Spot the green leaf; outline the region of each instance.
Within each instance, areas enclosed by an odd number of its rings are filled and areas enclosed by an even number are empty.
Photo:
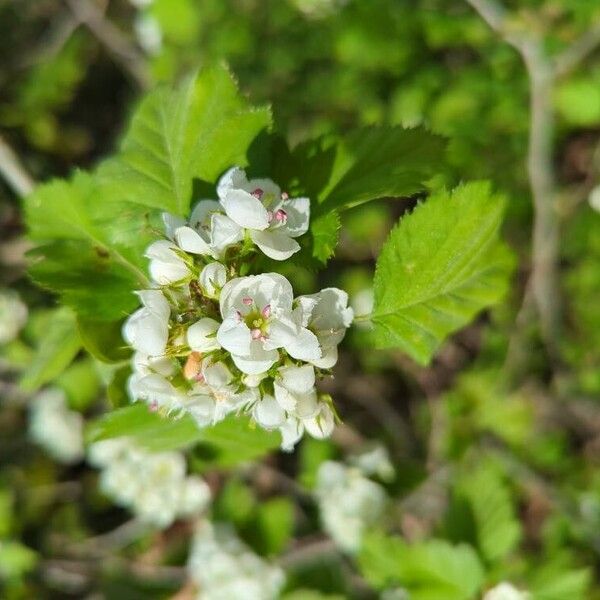
[[[592,572],[588,569],[583,568],[579,569],[570,568],[561,557],[548,562],[534,574],[530,583],[529,588],[533,600],[562,600],[566,599],[573,600],[588,600],[591,584],[593,580]]]
[[[448,335],[469,323],[477,313],[499,301],[506,293],[512,268],[512,256],[503,243],[499,242],[499,231],[504,208],[504,199],[491,193],[489,185],[483,181],[460,186],[452,194],[442,191],[416,207],[412,213],[404,217],[391,233],[379,256],[374,282],[375,302],[372,318],[375,328],[375,342],[380,347],[398,347],[422,364],[427,364]]]
[[[34,568],[38,560],[38,555],[31,549],[17,541],[7,540],[0,540],[0,580],[8,580],[19,579]]]
[[[256,538],[260,543],[258,549],[263,555],[270,556],[276,556],[283,552],[290,541],[292,537],[294,528],[294,504],[287,498],[279,497],[270,499],[260,504],[256,518],[256,529],[260,535]]]
[[[150,411],[146,405],[140,403],[113,411],[89,423],[86,430],[86,439],[88,443],[123,436],[133,437],[137,443],[152,451],[164,451],[185,448],[200,442],[210,449],[210,463],[222,466],[231,466],[258,458],[280,445],[280,435],[262,429],[251,427],[247,418],[232,416],[212,427],[198,428],[194,420],[187,414],[179,418],[170,418]]]
[[[484,583],[484,571],[475,551],[469,546],[464,544],[453,546],[446,541],[433,539],[409,545],[400,538],[373,533],[365,538],[359,558],[359,563],[362,573],[369,583],[381,590],[396,584],[406,588],[412,600],[470,600],[474,598]]]
[[[56,180],[38,187],[25,201],[25,212],[31,238],[41,245],[30,254],[34,260],[30,270],[33,279],[41,285],[59,294],[63,302],[85,317],[101,321],[121,319],[139,303],[131,291],[149,285],[144,273],[146,261],[143,255],[145,248],[152,238],[151,230],[147,223],[147,208],[125,202],[117,202],[102,189],[91,175],[78,171],[70,181]]]
[[[483,465],[475,471],[470,471],[458,484],[456,488],[456,499],[459,503],[463,500],[468,506],[470,515],[473,521],[473,526],[475,537],[474,541],[484,557],[491,562],[501,560],[515,548],[521,537],[521,527],[515,513],[515,509],[509,491],[500,474],[490,465]]]
[[[600,75],[595,78],[587,78],[571,79],[561,84],[558,88],[556,98],[556,105],[559,113],[569,124],[577,126],[594,126],[600,124]]]
[[[336,209],[348,209],[377,198],[408,196],[426,190],[425,182],[441,170],[445,148],[445,141],[421,128],[405,129],[398,127],[371,127],[353,132],[339,142],[327,186],[322,190],[319,197],[321,205],[317,210],[321,213]]]
[[[59,376],[71,363],[81,348],[81,343],[79,338],[73,313],[68,308],[61,308],[55,310],[47,323],[45,333],[41,338],[39,344],[31,361],[22,376],[21,383],[22,388],[30,392],[34,392],[44,385]]]
[[[247,162],[246,154],[250,144],[260,131],[270,126],[270,111],[266,108],[253,109],[239,93],[234,80],[223,66],[201,71],[197,76],[191,78],[176,90],[161,88],[149,94],[141,103],[134,115],[118,156],[105,162],[98,171],[103,181],[117,197],[184,216],[189,213],[194,178],[213,183],[223,171],[234,164],[244,166]]]
[[[97,359],[105,363],[121,363],[129,359],[131,355],[131,350],[124,341],[122,335],[122,321],[114,322],[110,322],[96,321],[91,319],[77,318],[77,324],[80,337],[85,348],[89,353]]]
[[[99,375],[96,368],[96,363],[88,357],[72,363],[55,381],[56,385],[62,389],[66,394],[71,408],[78,411],[83,412],[98,398],[101,387],[101,383]]]

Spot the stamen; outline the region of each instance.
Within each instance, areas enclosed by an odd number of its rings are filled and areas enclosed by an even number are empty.
[[[259,340],[264,336],[259,328],[254,328],[256,329],[252,329],[251,334],[252,339],[255,340]]]
[[[271,305],[269,304],[263,308],[261,312],[264,318],[268,319],[270,317],[271,313]]]
[[[250,297],[245,297],[242,299],[242,303],[247,306],[251,306],[253,303],[253,299]]]
[[[235,318],[237,322],[241,322],[243,317],[242,318],[242,313],[238,310],[236,310]]]
[[[262,197],[264,193],[264,192],[262,189],[258,188],[251,192],[251,195],[260,200]]]
[[[273,211],[269,210],[267,212],[268,218],[268,222],[271,223],[274,217]]]
[[[289,194],[285,191],[281,193],[281,199],[285,201],[289,199]]]
[[[152,412],[157,412],[158,410],[158,402],[155,400],[153,400],[149,405],[149,411]]]
[[[287,212],[282,209],[278,209],[280,210],[277,210],[274,216],[275,220],[279,222],[284,223],[287,221]]]

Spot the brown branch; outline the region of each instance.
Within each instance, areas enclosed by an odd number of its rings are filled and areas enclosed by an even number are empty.
[[[600,46],[600,25],[599,23],[585,33],[562,52],[556,56],[553,62],[553,69],[556,77],[562,77],[569,74],[573,70]]]
[[[114,59],[140,88],[144,90],[149,88],[151,81],[145,63],[144,57],[119,29],[105,17],[101,10],[96,6],[92,0],[64,0],[77,20],[86,26],[111,55]]]

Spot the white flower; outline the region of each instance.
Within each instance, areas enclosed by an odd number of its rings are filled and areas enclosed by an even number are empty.
[[[516,588],[510,583],[506,582],[502,582],[492,589],[488,590],[484,595],[483,600],[527,600],[531,597],[529,593],[521,591]]]
[[[190,276],[190,270],[186,262],[178,253],[179,247],[175,244],[167,240],[158,240],[150,245],[146,251],[145,256],[150,259],[149,268],[150,275],[154,281],[160,285],[170,285],[185,279]]]
[[[340,548],[351,553],[357,552],[360,548],[361,541],[364,533],[378,522],[382,516],[387,500],[385,492],[381,486],[366,478],[356,469],[349,468],[340,463],[332,461],[325,461],[320,467],[317,474],[317,483],[315,493],[319,503],[321,518],[324,528]]]
[[[205,521],[196,530],[187,567],[191,578],[197,583],[200,590],[197,600],[274,600],[278,598],[285,581],[285,575],[279,567],[271,565],[250,550],[229,527],[223,524],[214,525]]]
[[[203,292],[208,298],[217,298],[220,291],[227,281],[227,272],[225,266],[218,262],[213,262],[204,267],[199,276],[199,282]]]
[[[297,304],[296,313],[302,325],[315,334],[323,354],[317,359],[309,359],[312,363],[321,368],[327,369],[332,367],[336,364],[338,356],[337,346],[345,336],[346,330],[351,324],[354,317],[353,309],[348,307],[348,297],[347,293],[336,288],[326,288],[316,294],[297,297]]]
[[[29,434],[33,441],[40,445],[54,458],[61,463],[70,464],[77,462],[83,457],[83,418],[79,413],[69,410],[64,392],[59,389],[49,389],[40,393],[34,398],[30,407],[29,426]]]
[[[27,306],[22,302],[18,294],[12,290],[4,289],[0,291],[0,344],[5,344],[16,338],[20,330],[25,324],[27,320],[28,314]]]
[[[317,439],[324,439],[330,436],[333,431],[335,422],[333,411],[329,405],[323,402],[318,402],[316,413],[312,417],[301,418],[291,414],[288,415],[286,420],[279,428],[282,438],[281,450],[288,452],[292,451],[295,445],[301,438],[305,430],[313,437]]]
[[[197,476],[186,477],[186,466],[183,454],[176,452],[157,453],[146,451],[127,438],[118,438],[93,443],[88,450],[88,458],[91,464],[101,468],[100,489],[117,504],[128,508],[140,519],[159,528],[167,527],[180,517],[187,517],[198,514],[206,508],[211,498],[210,490],[206,482]]]
[[[123,337],[135,350],[151,356],[158,356],[164,353],[168,339],[168,326],[170,314],[170,305],[160,290],[145,290],[137,292],[144,306],[132,314],[125,323],[123,329]]]
[[[187,342],[190,348],[194,351],[205,353],[220,348],[220,344],[217,340],[216,336],[220,323],[210,317],[204,317],[199,320],[188,328],[187,333]]]
[[[217,339],[221,346],[230,352],[237,367],[246,374],[258,374],[267,371],[279,358],[278,348],[283,348],[294,358],[305,360],[309,358],[316,360],[320,357],[320,350],[316,336],[298,323],[292,312],[293,292],[290,282],[281,275],[273,273],[237,278],[227,282],[221,291],[220,300],[220,308],[223,321],[217,333]],[[305,341],[304,346],[298,343],[299,338]]]
[[[248,180],[244,171],[237,166],[225,173],[218,183],[217,192],[221,203],[228,217],[242,229],[248,230],[252,240],[266,255],[275,260],[286,260],[301,248],[294,238],[303,235],[308,230],[310,213],[310,202],[308,198],[299,198],[289,199],[271,179],[256,179]]]

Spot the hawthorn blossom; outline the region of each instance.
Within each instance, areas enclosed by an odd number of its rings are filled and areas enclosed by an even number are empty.
[[[529,593],[519,590],[510,583],[506,582],[502,582],[495,587],[487,591],[482,600],[527,600],[532,597]]]
[[[275,260],[285,260],[301,249],[296,239],[308,231],[310,216],[310,202],[308,198],[290,198],[270,179],[248,179],[245,172],[238,167],[233,167],[222,176],[217,187],[217,193],[226,214],[242,231],[247,230],[252,240],[264,254]]]
[[[61,463],[70,464],[78,462],[84,455],[83,436],[84,421],[81,414],[68,408],[65,392],[58,388],[50,388],[38,394],[31,402],[29,416],[29,434],[32,440],[43,448],[56,460]]]
[[[187,567],[190,577],[199,587],[198,600],[274,600],[279,597],[285,581],[285,575],[281,568],[262,559],[240,540],[232,529],[226,525],[218,523],[214,525],[209,522],[203,522],[198,527],[195,533]]]
[[[6,289],[0,290],[0,344],[4,344],[9,342],[16,338],[20,330],[25,324],[27,320],[28,312],[27,306],[22,302],[18,294],[12,290]]]
[[[288,280],[276,272],[233,279],[224,285],[220,297],[220,310],[223,321],[217,332],[217,340],[222,347],[230,352],[235,365],[245,374],[259,374],[265,372],[277,362],[280,356],[278,350],[283,349],[292,357],[301,360],[318,360],[321,355],[317,337],[294,319],[292,307],[293,303],[293,290]]]
[[[196,476],[186,476],[186,466],[184,456],[177,452],[148,452],[127,437],[99,441],[91,445],[88,450],[88,462],[101,469],[100,480],[100,489],[116,503],[131,510],[140,519],[160,529],[168,527],[175,519],[199,514],[207,507],[211,498],[210,489],[204,480]]]
[[[348,293],[336,288],[326,288],[315,294],[297,297],[298,306],[296,312],[301,324],[316,335],[321,351],[321,356],[316,359],[307,359],[316,366],[326,369],[333,367],[336,363],[338,358],[337,347],[344,337],[347,329],[352,323],[354,316],[353,308],[348,307]]]
[[[151,356],[158,356],[164,353],[168,339],[169,329],[169,319],[171,310],[168,302],[160,290],[144,290],[137,293],[144,306],[132,314],[125,323],[123,329],[123,337],[136,350]]]
[[[368,479],[357,469],[348,467],[341,463],[332,461],[325,461],[318,469],[315,494],[318,500],[321,518],[324,528],[338,546],[343,550],[352,554],[359,550],[364,533],[381,519],[386,505],[387,499],[384,489],[376,483]]]

